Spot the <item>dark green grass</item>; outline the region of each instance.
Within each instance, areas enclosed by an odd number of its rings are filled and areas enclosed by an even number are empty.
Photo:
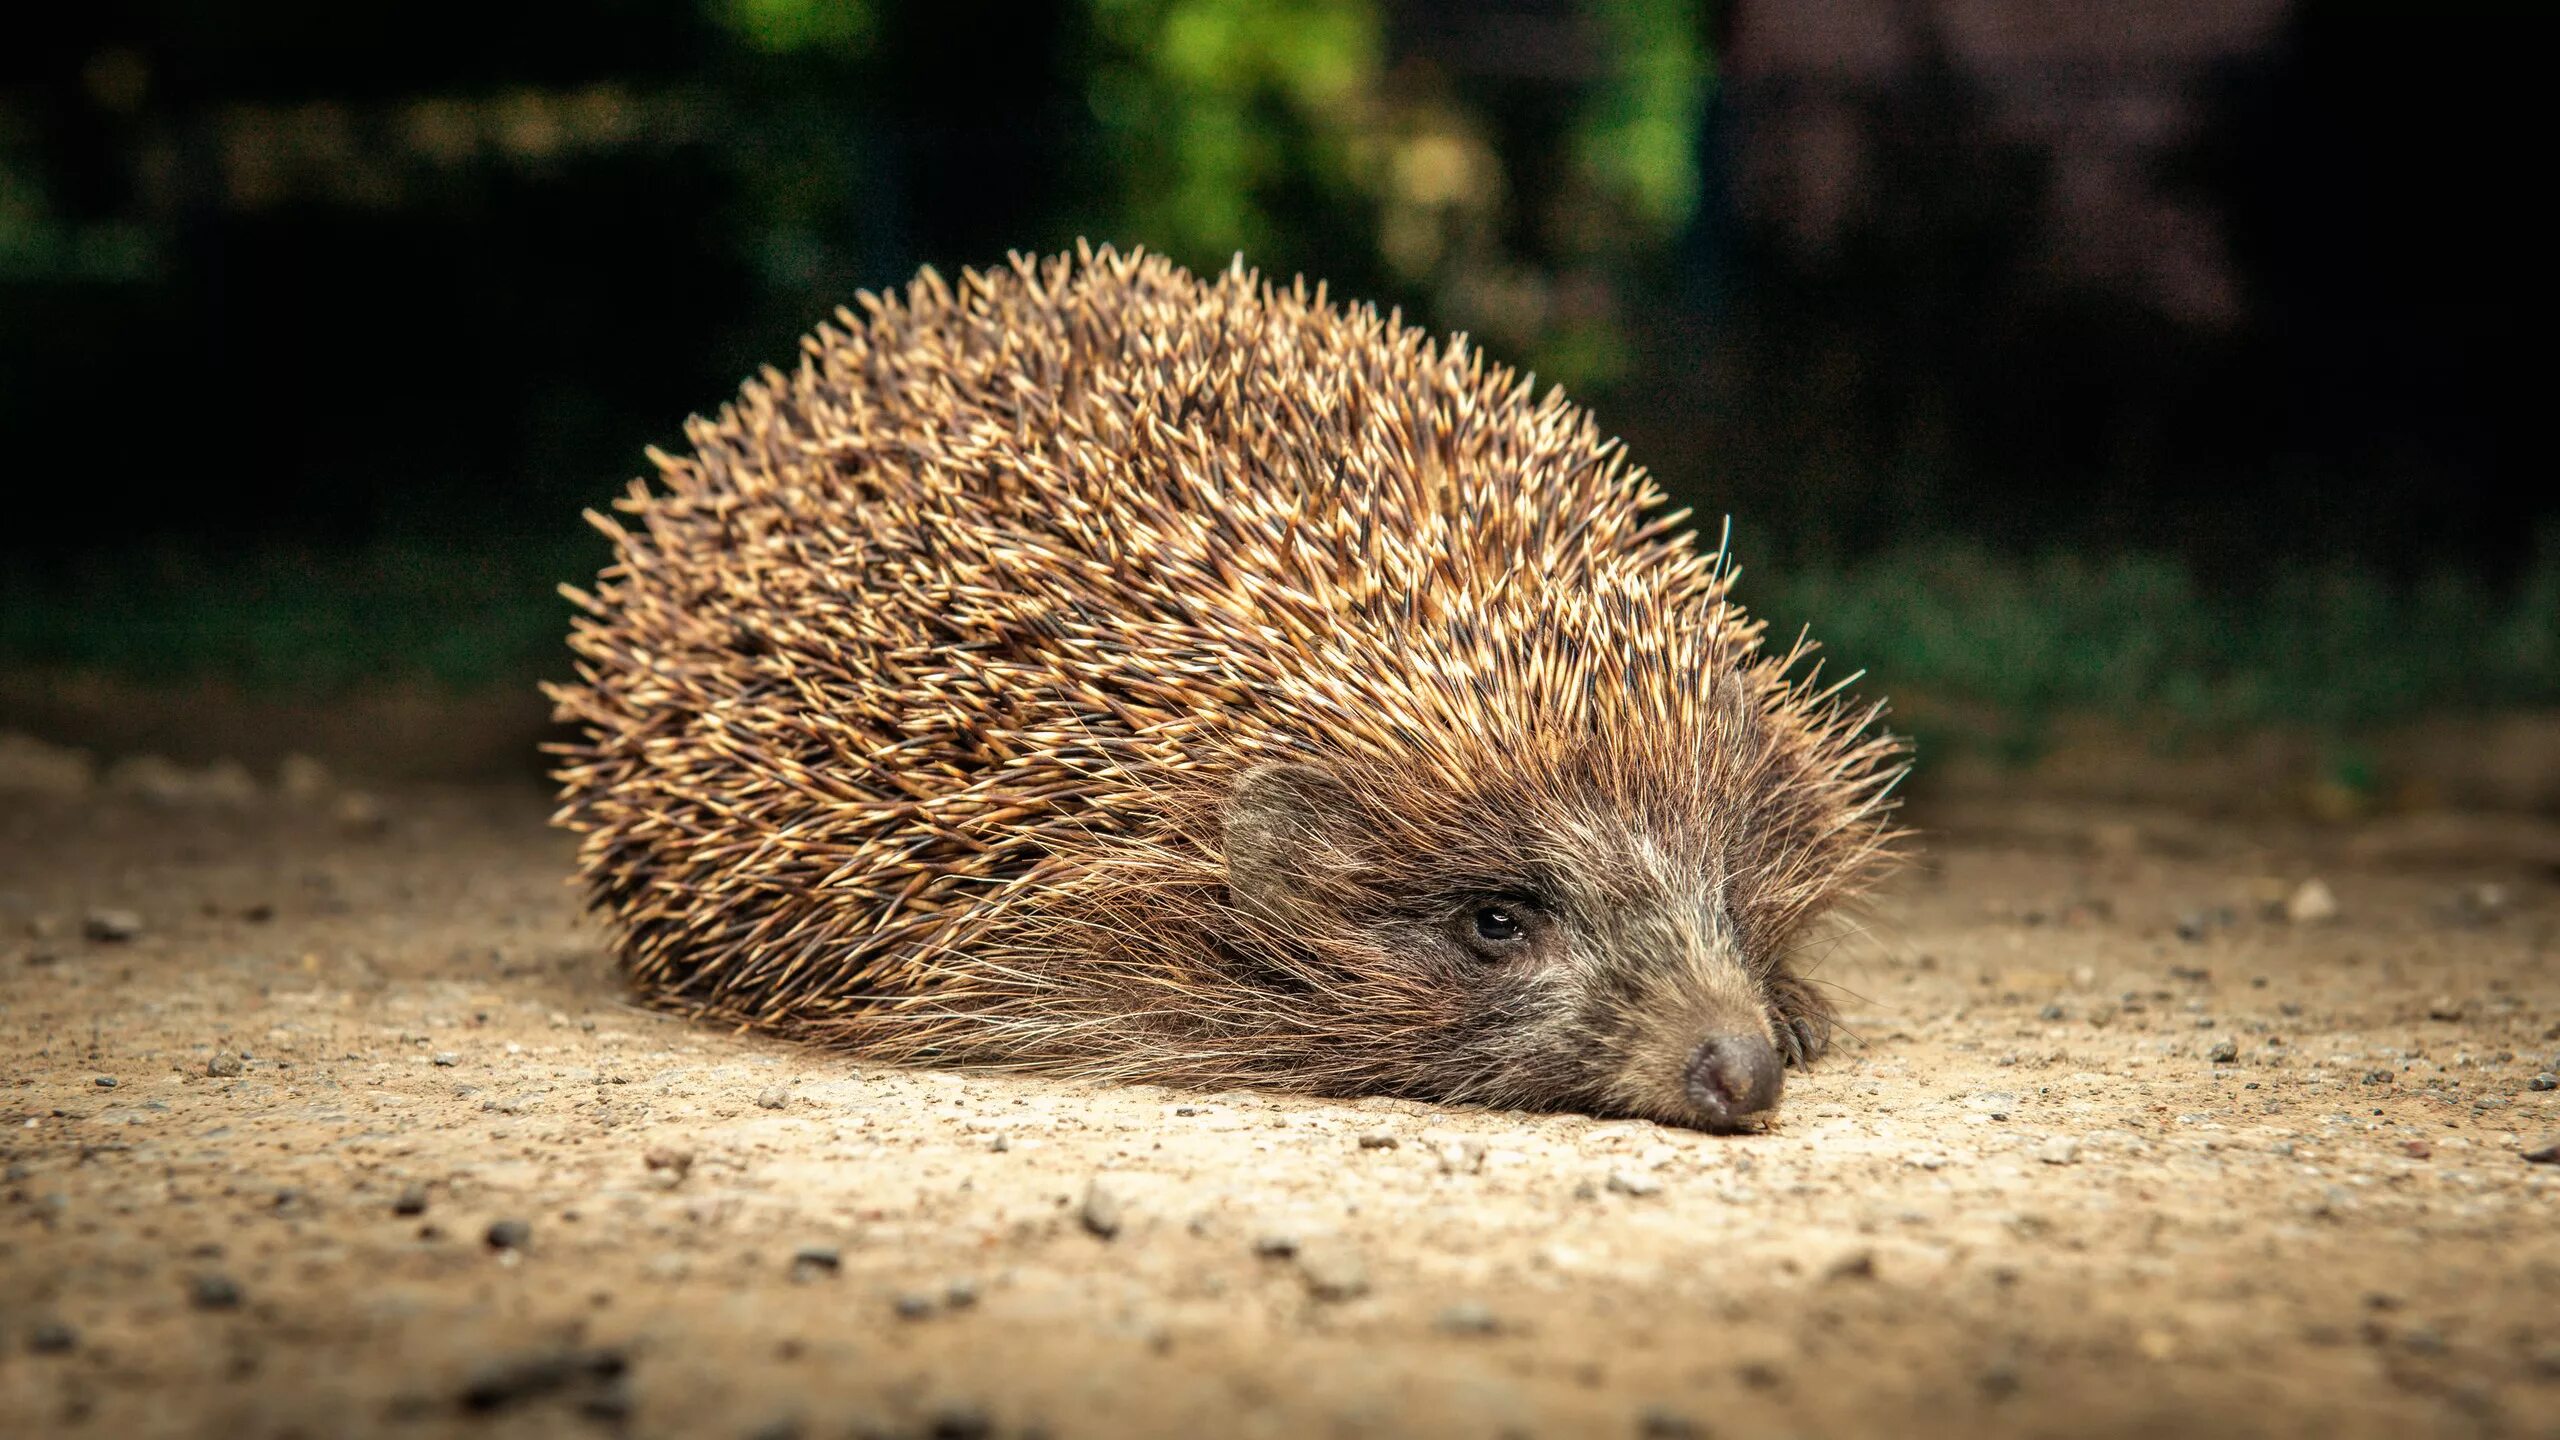
[[[260,693],[324,695],[375,684],[416,683],[462,691],[529,685],[542,676],[566,674],[569,605],[555,593],[558,580],[589,580],[606,555],[600,538],[591,544],[485,547],[388,546],[354,553],[277,551],[217,560],[166,551],[96,560],[52,573],[9,573],[0,579],[0,665],[15,669],[94,671],[145,684],[221,681]]]
[[[1951,721],[2010,751],[2031,751],[2054,715],[2099,713],[2166,739],[2278,726],[2344,736],[2428,714],[2506,709],[2560,703],[2560,533],[2553,534],[2523,577],[2501,589],[2452,571],[2401,584],[2354,566],[2280,568],[2238,593],[2210,593],[2178,562],[2148,555],[2099,559],[2058,553],[2025,564],[1957,544],[1915,548],[1856,564],[1747,576],[1741,588],[1783,641],[1808,622],[1831,662],[1866,666],[1869,688],[1913,698],[1920,713]]]
[[[1863,690],[1902,697],[1929,740],[1983,741],[2014,752],[2032,751],[2051,716],[2095,711],[2161,734],[2208,734],[2281,724],[2343,735],[2429,713],[2560,703],[2560,532],[2518,583],[2497,590],[2453,573],[2398,585],[2355,567],[2274,572],[2244,594],[2210,593],[2176,562],[2156,557],[2009,559],[1953,543],[1914,548],[1854,564],[1753,567],[1739,590],[1782,642],[1807,622],[1833,665],[1865,666]],[[474,690],[565,674],[568,607],[552,590],[558,579],[587,580],[604,557],[602,542],[482,548],[387,547],[350,555],[277,552],[219,563],[175,554],[129,556],[70,570],[0,575],[0,667],[95,671],[146,684],[220,680],[254,691],[314,695],[391,682]]]

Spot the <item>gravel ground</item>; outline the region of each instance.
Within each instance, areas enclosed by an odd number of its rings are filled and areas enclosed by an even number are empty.
[[[2239,829],[2164,812],[1969,806],[1824,963],[1859,1040],[1791,1085],[1782,1124],[1731,1139],[1620,1121],[901,1071],[636,1011],[620,999],[532,788],[324,795],[314,780],[295,803],[242,790],[0,798],[0,1432],[74,1436],[610,1433],[730,1436],[2212,1434],[2560,1436],[2560,1165],[2528,1158],[2559,1142],[2560,884],[2544,858],[2515,859],[2513,821],[2415,853],[2358,828]]]

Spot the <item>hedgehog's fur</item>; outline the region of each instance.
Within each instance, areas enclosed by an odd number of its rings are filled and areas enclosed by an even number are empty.
[[[1236,268],[1204,282],[1158,258],[1100,249],[870,296],[807,339],[797,372],[766,371],[617,505],[637,526],[593,516],[618,552],[574,627],[580,681],[551,693],[582,739],[562,745],[563,823],[583,832],[583,876],[639,990],[656,1002],[899,1059],[1018,1066],[1185,1084],[1410,1095],[1703,1123],[1694,1100],[1700,1040],[1735,1034],[1803,1061],[1828,1038],[1830,1010],[1790,965],[1813,918],[1875,871],[1901,747],[1777,655],[1725,595],[1731,578],[1580,410],[1453,342]]]

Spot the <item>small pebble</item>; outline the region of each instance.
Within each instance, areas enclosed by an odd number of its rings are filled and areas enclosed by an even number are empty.
[[[1479,1173],[1483,1169],[1487,1155],[1487,1147],[1483,1141],[1472,1139],[1457,1139],[1440,1143],[1433,1150],[1440,1173],[1454,1175]]]
[[[83,922],[83,934],[90,941],[102,943],[121,943],[137,939],[144,929],[144,922],[138,913],[124,909],[98,909],[88,913]]]
[[[1873,1250],[1861,1248],[1840,1256],[1825,1267],[1824,1278],[1831,1281],[1873,1280],[1877,1273],[1876,1259]]]
[[[822,1245],[805,1245],[795,1251],[790,1265],[789,1276],[796,1283],[806,1283],[837,1274],[841,1268],[841,1255],[838,1247]]]
[[[2511,897],[2506,886],[2489,882],[2467,886],[2457,894],[2454,904],[2454,917],[2460,922],[2477,925],[2493,921],[2509,908]]]
[[[1609,1191],[1633,1197],[1646,1197],[1658,1195],[1663,1188],[1660,1180],[1647,1173],[1617,1168],[1609,1173],[1606,1182]]]
[[[2034,1156],[2040,1163],[2056,1166],[2066,1166],[2078,1163],[2081,1153],[2081,1144],[2077,1139],[2057,1138],[2039,1147]]]
[[[1365,1261],[1357,1250],[1344,1242],[1329,1240],[1300,1244],[1295,1261],[1308,1293],[1319,1301],[1338,1302],[1356,1298],[1368,1292],[1369,1282]]]
[[[334,818],[341,827],[353,834],[365,836],[379,836],[389,829],[389,815],[376,798],[357,792],[350,792],[339,797],[332,809]]]
[[[485,1242],[490,1249],[503,1251],[521,1251],[529,1245],[531,1236],[530,1223],[520,1219],[507,1218],[494,1221],[488,1227],[484,1236]]]
[[[770,1110],[779,1110],[784,1108],[788,1102],[788,1093],[782,1086],[771,1086],[763,1089],[755,1096],[755,1105]]]
[[[424,1213],[428,1206],[429,1198],[427,1189],[423,1184],[413,1183],[404,1187],[393,1202],[393,1213],[400,1216],[414,1216]]]
[[[2528,1082],[2528,1089],[2537,1092],[2550,1092],[2560,1089],[2560,1074],[2549,1072],[2535,1074]]]
[[[935,1313],[936,1305],[932,1297],[917,1292],[902,1292],[893,1299],[893,1311],[900,1319],[912,1321],[928,1318]]]
[[[944,1304],[950,1309],[966,1309],[974,1306],[980,1297],[976,1281],[963,1277],[946,1283],[943,1298]]]
[[[1357,1146],[1363,1150],[1389,1150],[1398,1148],[1401,1140],[1397,1135],[1387,1132],[1370,1132],[1358,1137]]]
[[[1657,1406],[1647,1408],[1638,1417],[1636,1433],[1643,1440],[1704,1440],[1708,1433],[1705,1428],[1684,1413]]]
[[[938,1406],[927,1419],[924,1433],[929,1440],[984,1440],[994,1432],[993,1419],[985,1409],[973,1403],[958,1400]]]
[[[1977,1387],[1986,1398],[1994,1400],[2006,1399],[2016,1393],[2020,1385],[2018,1368],[2011,1362],[1998,1361],[1984,1367],[1976,1376]]]
[[[1124,1225],[1126,1200],[1105,1175],[1097,1174],[1090,1180],[1080,1208],[1080,1219],[1090,1233],[1107,1240],[1116,1236]]]
[[[438,1067],[452,1067],[458,1065],[458,1055],[453,1052],[440,1052],[433,1055],[432,1064]]]
[[[190,1302],[200,1310],[229,1310],[238,1308],[243,1298],[240,1288],[230,1277],[217,1273],[205,1273],[193,1277],[189,1283]]]
[[[1256,1237],[1254,1244],[1254,1253],[1261,1258],[1291,1258],[1298,1252],[1299,1242],[1296,1236],[1283,1232],[1267,1232]]]
[[[1498,1333],[1500,1326],[1499,1320],[1487,1307],[1475,1302],[1460,1302],[1442,1309],[1435,1322],[1435,1328],[1444,1334],[1455,1336],[1483,1336]]]
[[[243,1073],[244,1063],[237,1054],[225,1051],[214,1053],[206,1063],[206,1072],[208,1076],[219,1078],[237,1077]]]
[[[2045,1004],[2039,1012],[2039,1019],[2049,1022],[2061,1021],[2067,1018],[2067,1012],[2059,1002]]]
[[[2235,1040],[2226,1038],[2213,1045],[2208,1052],[2209,1061],[2216,1064],[2234,1064],[2238,1058],[2238,1046]]]
[[[465,1409],[477,1412],[497,1411],[583,1383],[600,1392],[619,1386],[628,1370],[628,1358],[618,1350],[544,1352],[506,1359],[482,1366],[467,1378],[460,1398]]]
[[[93,1082],[98,1088],[109,1089],[116,1088],[118,1082],[116,1078],[111,1076],[99,1076],[94,1078]]]
[[[2305,881],[2295,889],[2285,903],[2285,917],[2294,924],[2318,924],[2336,919],[2341,911],[2335,893],[2321,880],[2315,877]]]
[[[629,1418],[636,1405],[636,1398],[627,1375],[615,1375],[600,1382],[579,1400],[578,1411],[586,1418],[602,1422],[608,1427],[617,1427]]]
[[[2536,1147],[2523,1151],[2522,1156],[2529,1163],[2551,1165],[2560,1165],[2560,1135],[2545,1140]]]
[[[31,1352],[39,1354],[58,1354],[70,1352],[78,1345],[78,1335],[72,1328],[58,1322],[45,1322],[37,1325],[29,1332],[27,1346]]]
[[[2421,1140],[2410,1140],[2402,1143],[2400,1148],[2405,1155],[2414,1159],[2426,1159],[2432,1156],[2432,1148],[2428,1142]]]

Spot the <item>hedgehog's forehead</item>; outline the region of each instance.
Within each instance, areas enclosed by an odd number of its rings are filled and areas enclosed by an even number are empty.
[[[1586,909],[1624,910],[1685,901],[1716,882],[1715,848],[1697,825],[1673,811],[1630,809],[1596,797],[1584,807],[1546,817],[1534,844],[1535,859],[1569,900]]]
[[[1416,837],[1422,848],[1494,869],[1514,868],[1525,877],[1544,876],[1569,889],[1583,889],[1594,901],[1624,901],[1669,890],[1689,890],[1712,873],[1723,848],[1719,829],[1725,822],[1707,789],[1713,779],[1698,764],[1662,765],[1611,752],[1598,763],[1541,763],[1534,750],[1522,749],[1462,781],[1446,781],[1438,803],[1423,808],[1429,835]]]
[[[1728,693],[1716,699],[1651,706],[1632,703],[1562,712],[1560,707],[1493,717],[1437,757],[1447,784],[1461,792],[1472,792],[1549,830],[1619,843],[1679,847],[1692,842],[1765,751],[1765,719],[1734,695],[1738,688],[1730,678],[1716,687]]]

